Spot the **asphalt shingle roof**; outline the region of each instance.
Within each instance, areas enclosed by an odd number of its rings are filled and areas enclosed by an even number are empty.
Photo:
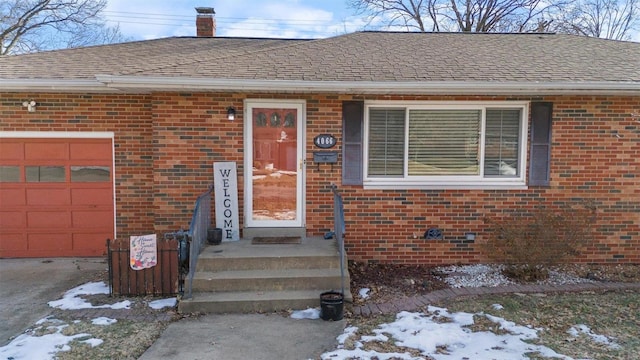
[[[170,38],[38,53],[25,55],[0,57],[0,79],[95,79],[95,75],[115,75],[198,78],[312,81],[437,82],[441,81],[518,82],[640,82],[640,43],[626,42],[559,34],[408,33],[401,32],[359,32],[325,39],[307,40],[236,38]]]

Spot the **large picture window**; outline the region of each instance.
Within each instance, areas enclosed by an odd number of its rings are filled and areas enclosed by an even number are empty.
[[[421,103],[397,105],[388,103],[372,103],[366,105],[365,116],[366,140],[364,185],[383,187],[453,187],[468,188],[525,186],[524,175],[525,163],[527,105],[519,103],[487,103],[425,104]]]

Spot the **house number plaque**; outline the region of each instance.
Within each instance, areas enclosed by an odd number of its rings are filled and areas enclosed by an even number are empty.
[[[314,143],[316,147],[326,149],[334,147],[336,144],[336,139],[333,135],[329,134],[321,134],[314,137]]]

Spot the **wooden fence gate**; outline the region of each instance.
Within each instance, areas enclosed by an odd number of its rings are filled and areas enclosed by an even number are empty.
[[[113,240],[107,239],[107,247],[109,271],[109,282],[111,295],[135,296],[150,295],[160,296],[169,295],[175,295],[182,291],[183,282],[183,276],[180,270],[178,254],[178,240],[171,238],[157,241],[157,266],[141,270],[133,270],[130,265],[130,240],[120,239]]]

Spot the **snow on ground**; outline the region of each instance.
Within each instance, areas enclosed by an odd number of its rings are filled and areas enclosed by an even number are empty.
[[[110,325],[115,323],[118,321],[115,319],[113,319],[105,317],[100,317],[92,319],[92,324],[95,325]]]
[[[105,294],[109,294],[109,287],[103,282],[93,282],[91,283],[83,284],[66,292],[62,299],[48,302],[49,306],[55,308],[59,308],[65,310],[96,308],[127,309],[129,309],[131,302],[127,300],[110,305],[106,304],[105,305],[95,306],[80,297],[82,295]]]
[[[538,352],[543,356],[564,359],[572,359],[543,346],[525,342],[537,338],[538,329],[516,324],[499,317],[481,313],[449,313],[447,309],[430,306],[426,313],[412,312],[399,312],[394,322],[383,324],[373,331],[374,335],[366,335],[356,338],[357,327],[347,327],[337,339],[339,345],[336,350],[322,354],[322,359],[334,360],[349,359],[423,359],[407,353],[386,353],[364,349],[366,342],[385,342],[394,341],[397,345],[418,350],[423,355],[437,359],[527,359],[526,353]],[[37,322],[35,327],[18,336],[9,344],[0,348],[0,359],[54,359],[57,352],[70,350],[69,343],[75,339],[93,346],[99,346],[103,340],[94,338],[89,334],[63,335],[61,331],[69,325],[57,319],[47,317]],[[498,286],[509,282],[500,273],[500,269],[494,266],[473,265],[469,266],[453,266],[441,269],[451,287]],[[108,286],[103,282],[85,284],[70,290],[59,300],[49,302],[49,306],[67,310],[74,309],[101,308],[124,309],[130,306],[129,300],[109,305],[95,306],[80,297],[84,295],[109,294]],[[587,325],[581,324],[572,327],[568,332],[574,336],[586,335],[597,342],[616,348],[621,346],[605,336],[593,333]],[[486,331],[472,332],[468,326],[474,323],[473,316],[480,316],[500,326],[504,331],[499,334]],[[293,319],[320,319],[320,309],[310,309],[292,312]],[[175,306],[176,298],[151,301],[148,305],[154,309]],[[93,324],[109,326],[117,320],[102,317],[91,320]],[[365,299],[369,289],[361,289],[358,294]],[[501,304],[492,304],[493,310],[502,310]],[[569,278],[551,281],[578,281]]]
[[[175,298],[170,298],[157,300],[149,302],[148,306],[153,309],[158,310],[167,307],[175,307],[177,303],[177,298],[173,297]]]
[[[82,342],[87,344],[91,346],[91,347],[95,347],[98,346],[104,342],[103,340],[94,338],[93,338],[82,341]]]
[[[381,325],[373,331],[376,335],[353,339],[354,346],[351,350],[344,346],[347,339],[354,336],[356,329],[349,327],[337,339],[341,345],[336,350],[322,354],[321,358],[326,360],[367,359],[420,359],[424,357],[414,357],[409,353],[387,353],[371,350],[365,350],[364,343],[374,341],[386,342],[391,341],[400,346],[418,350],[424,356],[429,356],[435,359],[492,359],[501,360],[528,359],[526,353],[537,352],[542,356],[563,359],[571,359],[570,357],[560,354],[547,347],[525,342],[537,338],[538,329],[519,325],[501,318],[481,313],[449,313],[447,309],[430,306],[427,313],[409,312],[399,312],[394,322]],[[473,316],[482,316],[499,325],[505,334],[496,334],[486,331],[473,332],[467,327],[474,323]]]
[[[18,336],[6,346],[0,348],[0,358],[16,360],[23,359],[27,360],[34,359],[40,359],[42,360],[53,359],[56,353],[62,351],[68,351],[71,349],[68,343],[75,339],[85,338],[85,340],[91,340],[91,334],[79,334],[68,336],[62,334],[63,329],[69,326],[59,320],[50,318],[45,318],[40,320],[36,323],[38,326],[32,329],[28,329],[25,333]],[[47,334],[37,337],[36,332],[47,332]]]
[[[355,334],[358,329],[357,327],[353,326],[344,329],[343,334],[339,335],[337,339],[339,345],[344,345],[345,341],[350,337]]]
[[[34,359],[43,360],[53,360],[58,352],[71,350],[69,343],[75,339],[94,347],[98,346],[103,343],[102,339],[93,338],[91,334],[79,334],[68,336],[62,334],[63,329],[70,326],[63,321],[50,317],[46,317],[36,322],[35,327],[18,336],[6,346],[0,347],[0,359],[23,360],[30,360]],[[86,295],[109,294],[109,289],[105,282],[93,282],[81,285],[66,292],[62,299],[49,302],[50,307],[68,310],[95,308],[128,309],[132,303],[128,300],[108,305],[94,306],[80,296]],[[160,309],[167,306],[175,306],[176,298],[151,301],[148,305],[154,309]],[[116,323],[118,320],[105,317],[100,317],[90,320],[93,325],[107,326]],[[75,320],[75,324],[81,320]]]
[[[620,345],[606,336],[594,333],[592,331],[587,325],[582,324],[578,324],[571,327],[568,331],[569,334],[577,338],[581,333],[589,337],[594,341],[601,344],[606,345],[613,349],[619,349]]]
[[[314,308],[309,308],[305,310],[296,311],[292,311],[291,318],[296,319],[319,319],[320,317],[320,309]]]
[[[365,299],[369,297],[370,288],[363,288],[359,290],[359,294],[362,299]]]

